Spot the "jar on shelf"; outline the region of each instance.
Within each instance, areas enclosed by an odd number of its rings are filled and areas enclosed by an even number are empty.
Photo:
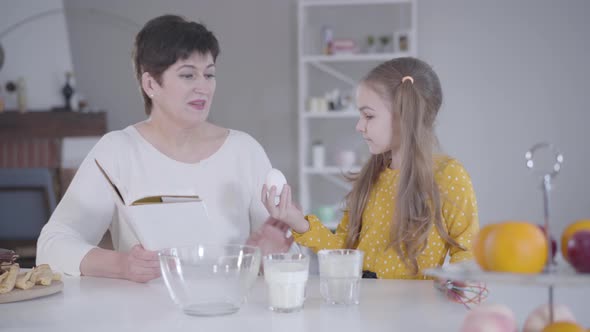
[[[332,55],[333,53],[333,32],[332,28],[328,26],[324,26],[322,29],[322,53],[325,55]]]
[[[325,165],[325,148],[321,141],[317,141],[312,144],[312,166],[315,168],[323,168]]]
[[[23,77],[20,77],[17,81],[17,91],[16,89],[17,97],[17,101],[18,111],[21,113],[25,113],[27,110],[27,96],[26,85],[25,81]]]

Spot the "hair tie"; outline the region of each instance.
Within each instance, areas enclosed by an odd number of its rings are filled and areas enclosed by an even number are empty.
[[[402,83],[406,81],[406,80],[410,80],[412,84],[414,83],[414,79],[410,76],[404,76],[402,79]]]

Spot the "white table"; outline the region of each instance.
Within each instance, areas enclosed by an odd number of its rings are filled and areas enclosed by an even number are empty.
[[[64,291],[47,297],[28,301],[0,304],[0,331],[100,331],[104,332],[123,331],[207,331],[215,332],[230,331],[339,331],[458,331],[467,310],[462,305],[448,301],[435,291],[431,281],[363,280],[361,288],[361,304],[357,306],[342,307],[323,304],[319,294],[319,281],[316,275],[310,279],[305,308],[298,313],[284,314],[274,313],[268,310],[266,299],[267,292],[263,279],[258,279],[246,304],[236,314],[216,317],[197,317],[185,315],[173,304],[161,279],[145,284],[138,284],[121,280],[84,277],[80,278],[66,277]],[[521,323],[532,309],[546,300],[546,289],[537,287],[520,287],[504,285],[489,285],[491,292],[488,302],[508,304],[514,311]],[[580,323],[590,327],[590,311],[588,305],[590,286],[583,288],[556,288],[556,301],[569,305]]]

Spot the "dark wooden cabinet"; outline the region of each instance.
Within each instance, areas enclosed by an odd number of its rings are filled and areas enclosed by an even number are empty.
[[[30,168],[34,167],[49,168],[61,168],[61,145],[63,137],[103,136],[106,132],[107,128],[106,112],[92,112],[94,113],[40,111],[23,113],[15,112],[6,112],[0,113],[0,168]]]
[[[5,111],[0,114],[0,140],[8,139],[27,138],[59,138],[75,136],[101,136],[107,131],[106,112],[94,112],[90,113],[72,112],[63,112],[45,111],[20,113],[15,111]]]

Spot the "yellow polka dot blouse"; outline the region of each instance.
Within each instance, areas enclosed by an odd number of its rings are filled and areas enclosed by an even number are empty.
[[[418,258],[419,273],[415,276],[393,249],[388,246],[391,226],[395,206],[398,170],[386,169],[380,175],[369,196],[366,208],[362,217],[363,222],[357,248],[365,252],[363,269],[375,272],[379,278],[414,279],[426,279],[421,272],[425,269],[442,265],[448,253],[452,263],[473,259],[471,238],[479,229],[477,206],[476,199],[470,177],[459,161],[446,157],[437,157],[435,163],[435,179],[440,189],[442,216],[443,222],[452,238],[467,250],[448,246],[432,224],[426,248]],[[309,230],[301,234],[293,232],[296,242],[310,248],[316,252],[322,249],[338,249],[344,247],[348,229],[348,215],[346,211],[334,234],[324,226],[316,216],[312,215],[305,216],[310,224]]]

